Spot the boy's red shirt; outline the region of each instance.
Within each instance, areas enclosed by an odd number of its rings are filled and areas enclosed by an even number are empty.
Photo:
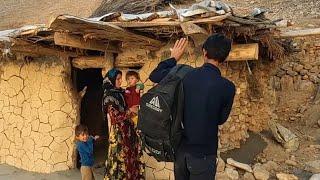
[[[140,103],[140,92],[138,93],[136,92],[136,88],[135,86],[133,87],[127,87],[125,93],[125,100],[127,104],[128,108],[130,108],[136,105],[139,105]]]

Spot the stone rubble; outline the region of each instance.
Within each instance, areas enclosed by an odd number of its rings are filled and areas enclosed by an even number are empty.
[[[299,145],[299,140],[297,136],[288,129],[283,126],[279,124],[274,122],[270,122],[270,128],[276,140],[284,146],[284,148],[285,148],[291,151],[295,151],[298,149]]]
[[[320,160],[314,160],[316,161],[312,161],[306,162],[305,166],[305,170],[313,173],[320,173]]]
[[[266,163],[262,164],[262,166],[265,170],[270,171],[268,172],[274,171],[279,169],[279,166],[276,162],[272,161],[267,161]]]
[[[223,172],[225,169],[225,163],[223,159],[219,157],[218,159],[217,168],[217,172]]]
[[[239,179],[239,175],[238,171],[234,170],[236,169],[228,168],[228,166],[225,170],[225,172],[227,176],[230,180],[238,180]]]
[[[288,165],[292,166],[296,166],[299,164],[295,161],[291,160],[287,160],[284,162]]]
[[[228,164],[235,167],[246,171],[252,173],[253,171],[251,167],[249,165],[242,163],[236,161],[231,158],[228,158],[227,161]]]
[[[253,174],[248,172],[246,172],[243,177],[244,180],[255,180],[255,178]]]
[[[270,173],[266,170],[259,164],[257,164],[253,167],[253,171],[254,177],[258,180],[268,180],[270,176]]]
[[[320,178],[320,174],[315,174],[311,176],[309,180],[319,180]]]
[[[298,176],[297,178],[296,176],[292,174],[291,174],[280,173],[276,174],[276,176],[278,179],[279,180],[298,180]]]

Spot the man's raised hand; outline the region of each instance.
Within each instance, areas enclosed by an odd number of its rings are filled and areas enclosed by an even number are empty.
[[[171,51],[171,58],[175,58],[178,62],[179,61],[183,54],[188,44],[188,39],[186,38],[182,38],[176,41],[174,47],[170,49]]]

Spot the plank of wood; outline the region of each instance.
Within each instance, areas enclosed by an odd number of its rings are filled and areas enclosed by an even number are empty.
[[[76,35],[65,33],[59,32],[55,32],[54,35],[54,41],[56,45],[67,46],[73,47],[76,48],[94,50],[106,52],[111,52],[118,53],[120,48],[110,43],[103,43],[103,41],[98,41],[94,39],[86,39],[86,40],[82,37],[78,35]]]
[[[291,31],[283,32],[280,33],[279,37],[301,37],[305,36],[320,35],[320,28],[313,28],[315,29],[311,29],[295,30]]]
[[[110,23],[98,21],[95,21],[88,19],[67,15],[60,15],[55,19],[51,22],[49,26],[52,30],[62,32],[71,32],[82,35],[91,34],[93,39],[97,33],[99,39],[114,41],[128,42],[136,46],[142,46],[148,49],[152,50],[156,50],[162,47],[163,43],[155,39],[140,35],[130,32]]]
[[[144,22],[109,22],[107,23],[112,24],[121,27],[128,28],[147,27],[167,26],[180,26],[180,25],[185,22],[176,21],[172,21],[172,19],[165,18],[162,22],[161,19],[157,19],[152,21]],[[228,14],[206,18],[199,19],[188,21],[188,22],[196,24],[201,23],[205,23],[210,24],[217,23],[224,20],[225,19],[231,15],[231,14],[228,13]]]
[[[105,68],[109,69],[113,67],[113,61],[112,56],[83,56],[75,58],[72,61],[72,65],[77,68],[81,69],[94,68]]]
[[[259,51],[259,47],[258,43],[253,43],[251,44],[240,44],[232,45],[232,48],[230,53],[227,59],[227,61],[239,61],[254,60],[258,60]]]

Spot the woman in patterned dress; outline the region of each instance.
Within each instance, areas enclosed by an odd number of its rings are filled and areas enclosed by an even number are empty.
[[[137,112],[136,108],[127,109],[126,104],[124,98],[124,91],[121,87],[122,77],[122,72],[116,69],[111,69],[107,74],[104,79],[103,86],[104,91],[103,102],[103,109],[105,114],[105,118],[108,122],[109,134],[109,143],[108,154],[106,162],[106,170],[104,180],[137,180],[144,179],[144,165],[141,161],[142,152],[141,149],[141,145],[133,122],[130,118],[131,112]]]

